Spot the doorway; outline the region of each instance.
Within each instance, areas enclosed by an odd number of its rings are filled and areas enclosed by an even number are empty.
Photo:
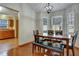
[[[12,9],[5,6],[0,6],[0,47],[2,45],[6,46],[7,49],[7,46],[13,45],[11,47],[15,47],[18,46],[18,32],[19,28],[18,30],[19,24],[18,25],[19,22],[18,17],[18,13],[20,13],[16,10]],[[4,47],[3,50],[5,49]],[[10,48],[10,47],[9,47],[9,48]]]

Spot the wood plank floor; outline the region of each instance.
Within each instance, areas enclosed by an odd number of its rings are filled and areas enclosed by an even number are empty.
[[[34,55],[32,52],[32,43],[28,43],[30,44],[26,44],[26,45],[15,48],[8,51],[8,56],[45,56],[45,54],[43,53],[37,52],[36,51]],[[78,56],[79,56],[79,48],[75,48],[75,55]],[[70,55],[71,56],[72,56],[72,52],[71,49],[69,53]],[[65,56],[66,54],[64,50]]]
[[[6,43],[11,44],[18,45],[18,39],[16,38],[11,38],[9,39],[0,39],[0,44],[5,44]]]
[[[45,56],[46,54],[38,52],[37,50],[34,55],[34,53],[32,53],[32,43],[29,43],[22,46],[17,47],[17,43],[18,44],[16,37],[15,39],[12,39],[0,40],[0,56]],[[79,48],[75,48],[75,55],[78,56],[79,56]],[[71,57],[72,55],[72,51],[71,50],[69,54],[70,54]],[[67,51],[64,51],[65,55],[67,54],[65,52]],[[15,47],[13,48],[11,49],[11,47]],[[10,50],[8,50],[9,48]]]
[[[0,56],[7,56],[7,53],[9,49],[13,48],[18,46],[18,39],[16,38],[12,38],[8,39],[0,39]]]

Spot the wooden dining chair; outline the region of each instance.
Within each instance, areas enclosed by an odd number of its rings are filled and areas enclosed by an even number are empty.
[[[39,35],[39,30],[33,30],[33,35]]]
[[[72,40],[70,44],[69,45],[69,49],[73,50],[72,51],[73,57],[75,54],[74,48],[75,46],[76,40],[78,35],[78,31],[77,31],[74,33],[74,37],[73,35]],[[66,47],[66,45],[64,44],[65,49]]]

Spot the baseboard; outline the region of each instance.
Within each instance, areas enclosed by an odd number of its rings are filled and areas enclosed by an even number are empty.
[[[19,47],[20,47],[24,46],[33,42],[34,41],[30,41],[28,42],[27,42],[23,44],[19,45]]]
[[[76,42],[75,47],[79,48],[79,43],[78,45]]]
[[[77,48],[79,48],[79,46],[74,46]]]

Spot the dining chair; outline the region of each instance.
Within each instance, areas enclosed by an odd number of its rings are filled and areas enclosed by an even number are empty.
[[[73,57],[75,54],[74,48],[75,46],[76,40],[78,35],[78,31],[77,30],[74,34],[74,36],[72,36],[72,40],[69,45],[69,49],[73,50],[72,51]],[[64,44],[65,49],[66,47],[66,45]]]
[[[39,35],[39,30],[33,30],[33,35]]]

